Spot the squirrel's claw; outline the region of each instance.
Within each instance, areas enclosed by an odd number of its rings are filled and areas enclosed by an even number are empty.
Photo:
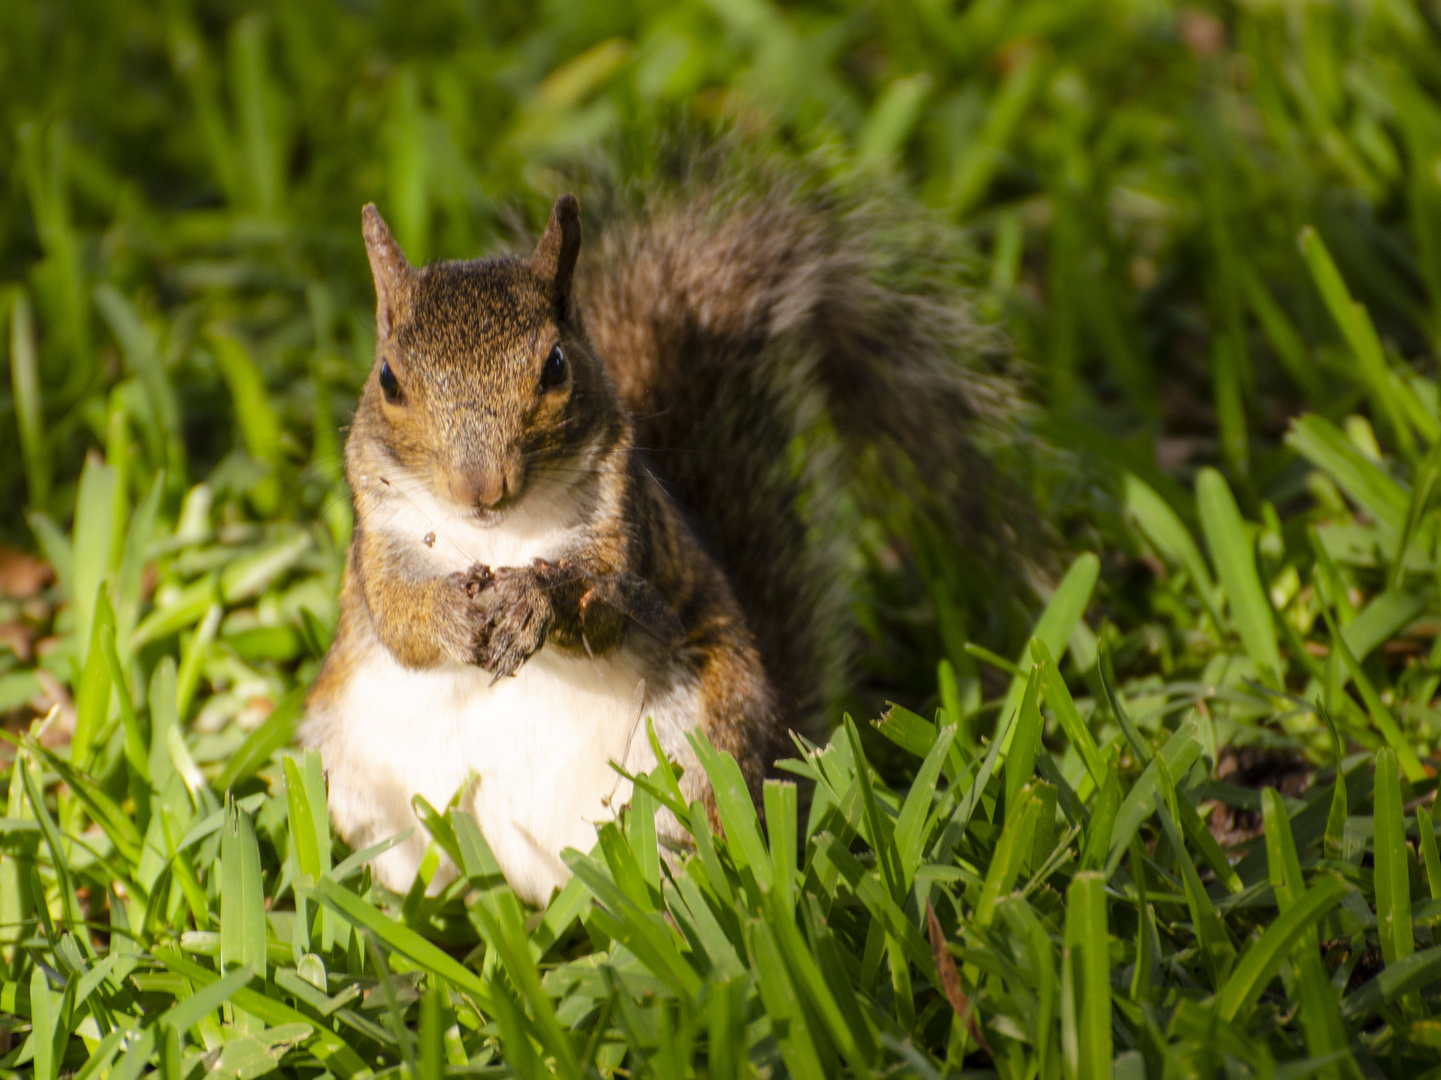
[[[480,563],[475,563],[461,577],[461,585],[468,597],[473,599],[493,584],[494,574],[488,566]]]
[[[515,673],[524,662],[542,646],[553,619],[553,609],[534,570],[503,568],[494,573],[490,607],[479,633],[476,652],[476,663],[499,679]]]

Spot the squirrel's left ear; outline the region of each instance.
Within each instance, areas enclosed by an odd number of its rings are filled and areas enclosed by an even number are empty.
[[[572,280],[581,240],[578,199],[573,195],[568,193],[559,197],[553,207],[547,227],[530,260],[531,270],[541,282],[548,285],[557,314],[562,317],[568,314]]]

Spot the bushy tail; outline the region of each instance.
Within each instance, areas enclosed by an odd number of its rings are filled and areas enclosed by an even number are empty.
[[[852,605],[860,518],[888,497],[919,508],[1001,581],[1017,567],[1035,530],[1025,504],[997,475],[992,453],[1014,439],[1013,424],[1025,409],[999,336],[978,325],[958,280],[947,228],[901,200],[848,198],[836,185],[690,166],[679,183],[639,203],[600,199],[601,234],[583,257],[581,297],[587,328],[637,421],[638,437],[654,472],[690,515],[698,531],[730,576],[755,633],[790,726],[815,734],[826,707],[844,689],[856,640]]]

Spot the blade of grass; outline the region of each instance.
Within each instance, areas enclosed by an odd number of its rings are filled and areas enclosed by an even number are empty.
[[[1366,308],[1352,298],[1321,237],[1313,227],[1308,225],[1302,228],[1298,237],[1299,246],[1319,292],[1358,363],[1361,379],[1390,425],[1404,455],[1411,459],[1415,457],[1415,438],[1404,412],[1395,398],[1382,345]]]
[[[1284,672],[1280,658],[1270,611],[1256,568],[1253,543],[1249,538],[1233,496],[1223,477],[1215,469],[1205,468],[1197,476],[1197,503],[1207,543],[1229,605],[1232,621],[1247,651],[1263,678],[1275,685],[1280,685]]]
[[[1285,439],[1287,444],[1332,479],[1361,509],[1398,536],[1403,531],[1409,502],[1407,495],[1396,482],[1362,454],[1340,429],[1322,416],[1309,414],[1295,420]]]
[[[1123,853],[1141,823],[1149,816],[1154,807],[1154,797],[1160,790],[1160,769],[1154,759],[1130,788],[1117,813],[1115,826],[1112,832],[1106,869],[1107,877],[1113,875]],[[1185,776],[1201,753],[1202,747],[1195,718],[1189,718],[1168,740],[1160,752],[1171,775]]]
[[[1080,713],[1045,643],[1037,638],[1031,638],[1032,653],[1040,669],[1041,685],[1047,703],[1055,714],[1070,743],[1080,755],[1094,783],[1099,787],[1106,775],[1106,766],[1095,740]]]
[[[227,808],[226,820],[221,836],[221,866],[220,969],[225,972],[234,966],[242,966],[259,975],[266,973],[268,961],[264,889],[258,841],[250,817],[231,802]],[[263,1030],[263,1021],[237,1009],[235,1023],[240,1030],[253,1033]]]
[[[518,908],[514,905],[496,904],[491,911],[489,901],[484,900],[473,909],[499,953],[506,972],[530,1008],[543,1043],[553,1058],[558,1073],[563,1077],[579,1080],[581,1073],[570,1038],[558,1021],[549,995],[543,987],[529,950],[526,935],[520,921]]]
[[[1388,581],[1389,589],[1392,593],[1399,591],[1405,576],[1407,554],[1423,516],[1428,508],[1438,479],[1441,475],[1441,442],[1438,442],[1424,458],[1414,477],[1406,515]]]
[[[1184,569],[1191,579],[1204,605],[1218,628],[1226,625],[1221,616],[1221,597],[1203,557],[1190,532],[1180,518],[1153,489],[1133,473],[1127,471],[1123,476],[1123,495],[1126,513],[1167,560]]]
[[[38,510],[46,506],[50,485],[50,458],[45,452],[43,407],[34,327],[28,294],[17,285],[8,289],[10,332],[10,360],[13,397],[27,482],[30,507]],[[1,304],[6,293],[0,293]]]
[[[1172,847],[1176,868],[1181,876],[1187,905],[1202,958],[1213,988],[1220,989],[1233,969],[1236,952],[1221,916],[1206,891],[1188,854],[1179,828],[1173,820],[1161,790],[1154,793],[1154,806],[1166,837]]]
[[[334,1033],[323,1026],[312,1025],[305,1015],[245,985],[233,991],[231,999],[235,1007],[271,1026],[301,1023],[312,1026],[312,1033],[306,1048],[328,1068],[346,1080],[374,1074],[355,1051]],[[183,976],[199,986],[207,986],[219,980],[220,975],[170,950],[158,949],[154,955],[165,967]]]
[[[1419,845],[1427,881],[1432,899],[1441,900],[1441,857],[1438,857],[1438,848],[1432,814],[1425,806],[1418,806],[1416,811]]]
[[[1339,631],[1330,613],[1323,604],[1321,613],[1331,634],[1332,648],[1337,651],[1363,699],[1372,722],[1395,754],[1408,781],[1413,783],[1424,779],[1426,773],[1415,750],[1406,739],[1390,710],[1386,706]]]
[[[1077,1080],[1101,1080],[1110,1076],[1113,1044],[1109,945],[1110,941],[1104,876],[1100,873],[1083,871],[1078,873],[1067,891],[1065,927],[1065,946],[1076,994],[1080,1000],[1076,1036],[1079,1052],[1076,1072]]]
[[[784,968],[774,936],[767,924],[761,920],[749,920],[747,927],[747,943],[761,1001],[769,1017],[788,1071],[793,1076],[807,1080],[824,1080],[827,1074],[811,1035],[809,1022],[795,989]]]
[[[899,855],[902,880],[911,881],[920,862],[926,837],[923,832],[934,796],[936,783],[956,732],[955,725],[943,728],[919,769],[902,806],[895,828],[895,841]]]
[[[1036,826],[1042,804],[1035,796],[1029,784],[1020,788],[1014,805],[1007,807],[1006,819],[982,885],[977,892],[977,898],[971,921],[980,928],[989,927],[999,900],[1012,890],[1023,866],[1024,861],[1031,853]]]
[[[316,884],[314,893],[354,927],[369,930],[392,950],[399,953],[426,971],[432,971],[472,996],[483,1011],[492,1011],[495,993],[490,984],[481,980],[475,973],[411,929],[391,920],[383,913],[334,880],[324,876]]]
[[[760,887],[769,888],[771,884],[770,858],[761,838],[756,812],[743,776],[733,757],[727,753],[715,750],[703,733],[693,731],[686,734],[711,784],[718,814],[724,827],[729,851],[739,867],[748,869]]]
[[[1038,665],[1033,665],[1025,687],[1004,768],[1005,803],[1008,813],[1023,785],[1029,784],[1034,774],[1036,754],[1041,740],[1042,722],[1037,702],[1039,691],[1041,673]]]
[[[1043,642],[1052,656],[1060,657],[1085,612],[1099,575],[1100,563],[1094,554],[1086,552],[1076,558],[1047,604],[1030,635]],[[1025,693],[1029,672],[1023,671],[1013,677],[997,723],[1010,725],[1004,733],[1002,751],[1007,752],[1015,728],[1010,722]],[[1025,652],[1021,655],[1021,664],[1025,666]]]
[[[1269,926],[1239,960],[1217,997],[1216,1007],[1222,1021],[1228,1023],[1245,1020],[1270,980],[1301,938],[1316,927],[1324,916],[1339,903],[1349,888],[1338,877],[1322,877]]]
[[[1376,753],[1376,777],[1374,793],[1374,819],[1375,897],[1379,939],[1384,961],[1389,965],[1414,953],[1409,875],[1397,756],[1391,748],[1384,748]]]
[[[1302,934],[1292,951],[1292,960],[1296,969],[1293,993],[1299,999],[1301,1019],[1308,1051],[1317,1058],[1344,1051],[1346,1041],[1339,1036],[1342,1029],[1336,996],[1321,958],[1319,930],[1313,926]],[[1269,787],[1261,793],[1269,877],[1281,916],[1287,913],[1305,896],[1305,885],[1290,823],[1279,792]],[[1338,1075],[1336,1067],[1326,1066],[1321,1073],[1330,1080]]]

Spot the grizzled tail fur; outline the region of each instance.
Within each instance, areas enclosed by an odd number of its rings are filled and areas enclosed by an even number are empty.
[[[975,559],[993,568],[998,581],[1019,569],[1039,532],[1024,499],[997,475],[992,450],[1014,438],[1015,423],[1027,410],[1002,339],[975,321],[971,299],[957,282],[948,227],[902,199],[849,194],[830,182],[715,165],[721,145],[668,186],[649,181],[642,197],[584,197],[600,230],[582,257],[580,295],[585,325],[634,416],[647,465],[675,497],[728,574],[753,630],[788,726],[816,738],[850,676],[857,639],[852,611],[858,521],[878,499],[905,497]]]

